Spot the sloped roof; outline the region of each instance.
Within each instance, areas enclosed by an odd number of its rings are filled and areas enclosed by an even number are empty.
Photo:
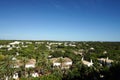
[[[104,61],[105,63],[105,61],[109,63],[114,62],[113,60],[106,58],[98,58],[99,61]]]
[[[14,65],[15,66],[20,66],[18,67],[23,66],[23,64],[24,64],[22,60],[15,60]],[[34,59],[29,59],[26,63],[25,65],[33,64],[34,66],[36,64],[36,60]]]
[[[54,63],[56,62],[60,62],[60,58],[61,60],[62,58],[63,62],[71,62],[73,61],[69,58],[65,57],[65,58],[60,57],[58,58],[53,58],[49,60]]]

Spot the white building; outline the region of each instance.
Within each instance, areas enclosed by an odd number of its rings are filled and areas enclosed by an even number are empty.
[[[32,59],[28,60],[28,61],[25,66],[27,68],[35,68],[36,60],[35,59]]]
[[[4,46],[0,45],[0,49],[1,48]]]
[[[18,45],[22,42],[16,41],[13,42],[8,44],[11,46],[7,48],[14,47],[18,48],[14,45]]]
[[[81,60],[83,64],[88,66],[89,67],[93,66],[93,65],[92,58],[90,62],[85,60],[84,60],[83,56]]]
[[[47,46],[46,44],[46,46],[50,51],[51,47],[52,46]]]
[[[8,51],[13,49],[14,48],[10,47],[9,46]]]
[[[26,44],[32,44],[32,42],[26,42]]]
[[[44,44],[44,42],[35,42],[35,44]]]
[[[16,56],[20,55],[18,54],[20,53],[16,52]]]
[[[95,50],[92,46],[90,49],[91,50]]]
[[[76,47],[76,45],[75,44],[71,44],[70,42],[69,46]]]
[[[50,59],[53,64],[53,67],[61,67],[61,69],[69,69],[70,67],[71,65],[72,67],[72,60],[66,57],[64,58],[60,57],[58,58],[54,58]]]
[[[13,79],[18,80],[19,76],[18,77],[18,73],[16,73],[13,75]]]
[[[107,54],[107,51],[104,51],[103,54]]]
[[[36,60],[34,59],[30,59],[26,62],[25,67],[26,68],[35,68]],[[14,68],[19,68],[19,67],[24,65],[24,64],[21,60],[17,60],[17,58],[14,63]]]
[[[111,66],[111,63],[115,62],[114,61],[110,59],[108,57],[106,58],[98,58],[98,60],[101,64],[105,64],[105,62],[107,66]]]
[[[57,42],[50,42],[49,45],[61,45],[63,43]]]
[[[33,72],[35,73],[32,73],[32,77],[39,77],[39,74],[37,72]]]
[[[12,45],[19,44],[21,43],[19,41],[15,41],[11,43],[8,44]]]
[[[12,46],[8,45],[5,47],[9,48]]]

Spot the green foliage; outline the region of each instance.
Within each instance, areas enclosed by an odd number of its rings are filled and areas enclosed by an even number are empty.
[[[40,78],[36,77],[35,78],[33,77],[29,78],[20,78],[20,80],[42,80]]]
[[[0,61],[4,60],[5,56],[1,54],[0,55]]]
[[[11,42],[13,42],[13,40],[0,40],[0,45],[6,45],[10,43]]]
[[[8,78],[12,78],[9,76],[12,76],[15,70],[13,67],[12,69],[14,61],[12,60],[12,56],[7,56],[9,55],[5,56],[5,58],[1,61],[0,62],[0,76],[1,74],[0,78],[6,76],[8,76]]]
[[[34,78],[30,77],[26,78],[20,78],[20,80],[101,80],[100,78],[100,74],[104,75],[103,79],[108,80],[116,80],[120,79],[119,75],[120,73],[120,64],[119,62],[114,64],[113,63],[111,67],[104,66],[100,66],[100,65],[97,60],[97,58],[104,58],[108,57],[116,61],[120,61],[120,42],[75,42],[76,46],[77,47],[70,46],[64,46],[64,44],[60,45],[55,44],[50,46],[47,42],[45,42],[41,44],[35,44],[35,41],[30,41],[34,44],[26,44],[14,45],[20,47],[20,49],[16,48],[12,48],[14,49],[8,51],[8,48],[6,47],[2,47],[0,50],[0,79],[5,76],[10,76],[17,70],[11,67],[14,62],[11,59],[13,56],[22,61],[24,64],[23,66],[19,68],[19,72],[20,70],[23,76],[21,77],[25,77],[25,72],[29,72],[37,70],[38,71],[43,70],[43,74],[38,78]],[[52,57],[67,57],[71,59],[72,59],[73,63],[72,67],[68,70],[62,70],[59,68],[54,68],[53,70],[52,64],[49,60],[47,56],[52,55]],[[75,52],[79,53],[82,48],[81,54],[82,53],[83,53],[84,59],[90,61],[90,59],[92,59],[94,64],[93,67],[89,67],[85,66],[81,63],[81,58],[82,56],[78,54],[75,54]],[[36,59],[36,68],[30,69],[26,69],[25,67],[25,63],[27,63],[27,60],[32,58]],[[2,40],[1,42],[0,40],[0,45],[8,45],[8,44],[13,41],[6,41]],[[49,49],[45,46],[49,46],[52,48],[50,49]],[[16,53],[17,51],[20,55],[17,56]],[[93,46],[94,50],[89,49]],[[107,51],[106,55],[102,52]],[[61,64],[63,62],[61,58],[60,60]],[[23,45],[26,46],[26,45],[29,47],[22,47]],[[68,45],[72,42],[67,42]],[[24,43],[27,41],[23,41]],[[50,42],[55,42],[53,41],[52,41]]]
[[[47,75],[43,76],[40,77],[40,80],[63,80],[59,78],[59,77],[52,74],[51,75]]]
[[[56,52],[52,52],[51,55],[54,57],[64,57],[64,53],[61,51],[54,51]]]
[[[104,75],[106,80],[119,80],[120,78],[119,73],[120,75],[120,62],[116,62],[118,63],[114,63],[109,69],[105,70],[104,71]]]

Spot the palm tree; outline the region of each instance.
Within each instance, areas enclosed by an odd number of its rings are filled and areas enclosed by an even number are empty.
[[[22,65],[21,70],[23,70],[23,74],[22,72],[23,77],[26,77],[26,74],[27,70],[25,66],[28,61],[29,60],[25,57],[21,57],[21,63],[23,63],[23,67]]]
[[[8,80],[11,80],[14,72],[15,72],[15,70],[13,66],[14,65],[14,61],[12,60],[12,56],[9,56],[7,55],[4,60],[0,62],[0,64],[1,76],[4,77],[4,80],[7,76],[8,78]]]
[[[65,61],[61,56],[58,61],[61,63],[60,68],[62,69],[64,61]]]

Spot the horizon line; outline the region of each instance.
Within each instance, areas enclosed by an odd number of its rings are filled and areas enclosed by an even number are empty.
[[[53,41],[60,42],[58,41],[65,42],[120,42],[120,41],[111,41],[107,40],[109,41],[105,40],[49,40],[45,39],[47,40],[38,39],[40,40],[36,39],[0,39],[1,40],[11,40],[15,41],[15,40],[20,41],[24,40],[22,41]]]

